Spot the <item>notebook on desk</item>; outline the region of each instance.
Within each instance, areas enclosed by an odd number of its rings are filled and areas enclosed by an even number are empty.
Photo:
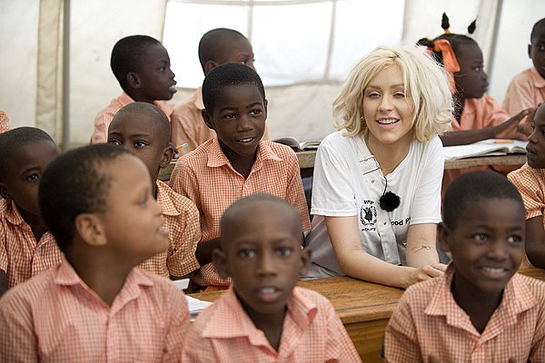
[[[525,154],[528,141],[504,139],[491,139],[489,140],[485,140],[470,144],[465,145],[449,146],[444,147],[445,159],[446,161],[451,160],[455,160],[475,157],[494,156],[521,153],[519,154]]]

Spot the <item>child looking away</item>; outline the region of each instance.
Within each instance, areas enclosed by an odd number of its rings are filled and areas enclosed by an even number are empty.
[[[486,139],[499,138],[515,138],[526,139],[521,121],[531,110],[518,109],[516,115],[512,117],[502,108],[496,100],[486,93],[488,86],[488,76],[484,70],[484,65],[482,51],[474,39],[466,35],[452,33],[448,32],[449,24],[448,18],[444,13],[442,25],[446,32],[432,40],[424,38],[419,40],[418,44],[427,46],[433,57],[441,63],[449,75],[454,104],[453,118],[450,131],[441,136],[444,146],[466,144]],[[475,27],[470,27],[471,33]]]
[[[297,210],[284,200],[264,193],[259,193],[238,200],[226,210],[221,220],[221,249],[215,250],[213,256],[216,267],[223,278],[232,277],[232,286],[222,297],[197,317],[184,344],[182,361],[187,362],[356,362],[361,361],[342,323],[328,300],[316,292],[295,286],[299,276],[305,275],[310,259],[310,251],[302,249],[301,218]]]
[[[153,189],[148,170],[141,160],[123,148],[108,144],[88,146],[66,152],[50,164],[42,176],[39,189],[39,204],[44,219],[65,256],[61,264],[12,289],[5,294],[0,305],[0,362],[26,361],[105,362],[132,362],[137,360],[151,362],[178,362],[183,337],[189,326],[189,315],[184,293],[169,280],[134,267],[168,248],[168,231],[163,228],[162,208],[153,197]]]
[[[541,281],[515,273],[524,257],[525,215],[523,203],[518,191],[503,175],[490,171],[474,171],[463,174],[452,182],[446,192],[444,200],[444,220],[438,226],[438,240],[442,249],[451,254],[452,260],[444,276],[413,285],[403,295],[387,326],[385,336],[385,356],[387,362],[537,362],[545,362],[545,284]]]
[[[0,295],[10,288],[60,263],[62,256],[53,237],[42,219],[38,204],[38,184],[47,165],[61,153],[53,140],[46,132],[34,127],[19,127],[0,134],[0,194],[2,198],[0,202]]]
[[[169,118],[174,107],[163,103],[158,100],[170,100],[176,91],[175,75],[170,68],[170,59],[167,51],[159,41],[151,37],[143,35],[132,35],[121,39],[114,45],[111,55],[111,68],[123,91],[121,95],[111,101],[110,105],[98,113],[94,122],[94,130],[91,140],[91,144],[106,142],[107,138],[108,127],[116,112],[124,106],[135,101],[153,103],[163,110]]]
[[[195,257],[195,250],[200,237],[199,213],[193,202],[187,198],[176,193],[165,183],[157,179],[160,169],[170,164],[174,150],[170,142],[170,124],[165,114],[155,105],[143,102],[136,102],[125,106],[115,115],[109,127],[108,136],[108,142],[113,144],[122,146],[138,156],[145,164],[150,174],[153,187],[152,193],[154,197],[163,208],[163,216],[165,220],[165,227],[169,233],[169,249],[144,262],[140,267],[163,276],[178,279],[199,268],[199,264]]]
[[[205,33],[202,37],[199,43],[198,50],[199,60],[205,76],[214,68],[221,64],[230,63],[239,63],[244,64],[255,70],[254,63],[254,55],[252,46],[248,39],[242,34],[236,30],[225,28],[216,28]],[[202,117],[202,111],[204,107],[202,95],[202,87],[199,87],[193,95],[175,107],[171,117],[171,128],[172,132],[171,139],[174,145],[186,145],[179,150],[182,155],[195,149],[207,140],[216,136],[215,131],[207,126]]]
[[[526,212],[526,242],[525,244],[526,252],[531,263],[537,267],[545,268],[545,216],[543,212],[545,208],[545,105],[541,105],[536,112],[532,126],[533,131],[528,138],[527,151],[527,162],[520,168],[508,174],[508,179],[515,184],[522,196]]]
[[[507,89],[503,103],[503,107],[509,114],[514,114],[522,109],[529,108],[537,108],[545,99],[545,17],[534,24],[531,33],[531,41],[528,47],[528,55],[532,60],[533,66],[518,74],[513,78]]]
[[[172,189],[194,201],[200,213],[202,238],[197,247],[196,256],[202,268],[193,274],[192,281],[197,285],[202,287],[227,288],[230,281],[220,279],[211,263],[211,252],[218,244],[220,218],[229,205],[241,198],[259,192],[265,192],[286,200],[298,210],[303,222],[303,231],[310,231],[310,221],[301,179],[298,159],[290,147],[269,141],[262,140],[267,114],[267,102],[263,85],[257,73],[251,68],[239,63],[226,63],[211,70],[205,78],[202,89],[204,108],[202,115],[207,126],[216,131],[217,138],[210,139],[193,151],[181,157],[177,162],[171,176]]]

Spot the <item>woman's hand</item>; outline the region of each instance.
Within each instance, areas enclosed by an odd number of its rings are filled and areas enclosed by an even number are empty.
[[[440,264],[427,265],[417,268],[413,268],[412,273],[408,275],[408,279],[405,282],[403,288],[407,288],[411,285],[418,282],[425,281],[431,278],[439,277],[443,275],[446,269],[447,265],[438,263]]]

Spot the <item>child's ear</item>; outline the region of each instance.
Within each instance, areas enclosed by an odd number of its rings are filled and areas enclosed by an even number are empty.
[[[137,73],[135,72],[128,72],[126,77],[128,86],[135,89],[139,89],[141,85],[141,82],[139,77]]]
[[[264,100],[264,104],[265,120],[266,120],[268,112],[268,100],[266,99]]]
[[[214,130],[214,127],[211,121],[212,117],[210,113],[205,109],[204,108],[201,112],[203,119],[205,123],[210,129]]]
[[[206,76],[211,70],[219,65],[218,63],[212,60],[208,60],[205,64],[203,68],[204,68],[204,72]]]
[[[531,54],[532,48],[532,44],[529,44],[528,47],[528,55],[530,59],[532,58]]]
[[[4,183],[0,182],[0,196],[5,199],[7,200],[11,200],[12,199],[8,191],[8,189],[6,185]]]
[[[306,276],[308,272],[310,266],[311,258],[311,252],[309,249],[305,248],[302,252],[300,257],[301,261],[300,260],[301,264],[299,270],[299,276]]]
[[[222,279],[226,279],[230,276],[230,272],[227,265],[226,260],[226,255],[224,251],[220,248],[215,248],[212,252],[212,261],[219,275]]]
[[[92,246],[103,246],[107,244],[107,240],[105,232],[103,226],[102,221],[97,214],[89,213],[83,213],[76,216],[75,221],[75,227],[77,231],[83,240],[88,244]]]
[[[169,144],[163,151],[162,158],[161,156],[160,168],[163,168],[169,165],[172,159],[175,152],[175,148],[173,144],[169,142]]]
[[[437,226],[437,236],[439,248],[444,252],[446,253],[450,252],[450,248],[448,242],[450,234],[450,230],[449,229],[444,222],[440,222]]]

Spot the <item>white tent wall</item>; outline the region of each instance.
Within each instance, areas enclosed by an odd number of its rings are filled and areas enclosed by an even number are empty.
[[[51,133],[59,143],[62,139],[61,98],[62,64],[62,0],[0,0],[0,48],[2,52],[0,63],[0,108],[8,114],[12,126],[35,125]],[[70,15],[70,100],[69,127],[71,146],[87,143],[92,132],[94,115],[120,93],[120,88],[109,67],[109,58],[112,47],[119,38],[132,34],[148,34],[161,40],[162,36],[166,0],[72,0]],[[515,74],[532,65],[527,53],[530,31],[534,22],[545,16],[545,0],[484,0],[450,1],[406,0],[403,42],[412,43],[423,37],[433,37],[441,33],[440,22],[443,11],[449,15],[453,32],[465,33],[470,22],[478,15],[478,25],[475,37],[483,49],[491,83],[489,93],[501,103],[508,83]],[[313,83],[286,87],[267,87],[269,103],[269,128],[271,137],[291,135],[303,140],[320,138],[332,131],[331,103],[338,93],[341,85],[328,83],[323,85]],[[175,103],[190,95],[194,90],[180,90],[170,102]],[[195,56],[195,50],[189,50],[187,56]],[[389,23],[385,17],[385,27]]]

